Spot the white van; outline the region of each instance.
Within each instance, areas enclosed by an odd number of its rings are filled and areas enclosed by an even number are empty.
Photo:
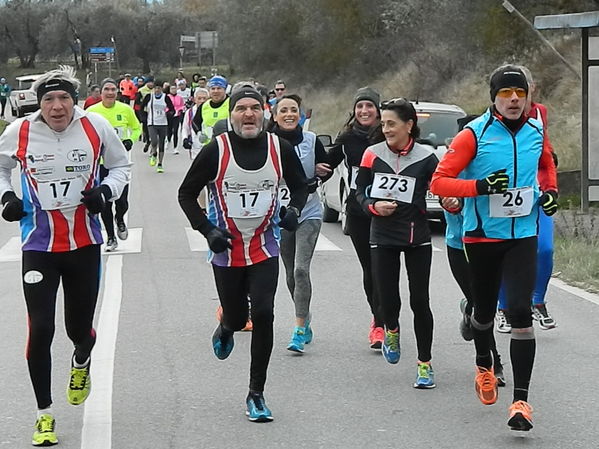
[[[35,93],[31,89],[32,84],[43,74],[37,74],[33,75],[25,75],[16,77],[17,84],[10,94],[10,105],[13,116],[22,117],[29,112],[34,112],[39,109],[39,107]]]

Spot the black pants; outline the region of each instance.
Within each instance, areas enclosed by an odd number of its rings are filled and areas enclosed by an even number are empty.
[[[386,329],[396,329],[399,325],[399,315],[401,307],[399,284],[401,263],[400,258],[401,253],[404,252],[410,295],[410,306],[414,315],[414,329],[416,337],[418,352],[418,357],[421,362],[428,362],[431,358],[431,350],[433,334],[433,318],[430,306],[429,289],[430,273],[432,257],[432,246],[430,244],[414,247],[376,247],[371,249],[374,283],[380,303]]]
[[[112,206],[113,202],[107,201],[101,215],[102,221],[103,221],[108,238],[115,238],[114,224],[115,220],[118,223],[124,222],[124,216],[128,210],[129,207],[128,198],[129,185],[127,183],[121,195],[114,203],[115,205],[115,213],[113,217]],[[100,167],[100,178],[103,179],[108,175],[109,171],[102,164]]]
[[[376,327],[383,327],[384,323],[376,291],[373,287],[371,251],[369,242],[370,234],[370,227],[371,219],[367,216],[352,215],[348,214],[346,218],[348,231],[353,245],[359,260],[363,274],[363,286],[374,320]]]
[[[150,140],[149,139],[149,134],[147,124],[147,114],[145,111],[137,110],[135,112],[136,116],[141,124],[142,124],[142,141],[149,144]]]
[[[38,408],[43,409],[51,405],[51,346],[55,330],[55,313],[57,292],[61,279],[63,284],[65,325],[68,336],[75,346],[75,356],[78,362],[84,363],[90,355],[96,338],[92,325],[99,287],[101,272],[100,245],[90,245],[74,251],[56,253],[32,251],[24,251],[22,261],[23,286],[29,321],[29,331],[26,355],[31,379],[37,402]]]
[[[168,124],[167,127],[167,142],[173,142],[173,149],[178,146],[178,135],[179,125],[181,124],[181,120],[182,116],[173,116],[169,114],[167,117]]]
[[[273,342],[274,301],[277,286],[279,270],[279,262],[278,257],[273,257],[257,264],[244,267],[222,267],[213,265],[214,276],[219,297],[223,311],[222,323],[225,328],[234,331],[238,331],[245,327],[248,317],[248,296],[251,304],[251,314],[253,326],[251,348],[250,382],[249,387],[251,391],[263,392],[266,380],[268,366],[272,350]]]
[[[7,100],[5,97],[2,97],[0,98],[1,112],[0,114],[3,118],[5,114],[6,103],[7,105]]]

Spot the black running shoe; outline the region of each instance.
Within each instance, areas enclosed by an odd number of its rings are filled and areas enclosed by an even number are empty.
[[[493,363],[494,372],[497,382],[498,387],[504,387],[506,384],[503,367],[500,356],[497,352],[496,357],[494,354],[494,365]]]

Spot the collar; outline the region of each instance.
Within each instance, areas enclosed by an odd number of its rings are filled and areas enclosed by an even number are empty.
[[[415,141],[411,136],[406,146],[402,149],[398,150],[394,150],[392,149],[387,145],[390,151],[400,156],[404,156],[408,155],[411,150],[413,149],[415,142]]]

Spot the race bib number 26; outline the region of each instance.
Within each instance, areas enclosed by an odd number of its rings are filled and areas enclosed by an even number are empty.
[[[489,202],[490,216],[496,218],[515,218],[529,215],[531,213],[533,204],[534,192],[532,187],[525,187],[523,188],[518,188],[508,189],[504,194],[494,194],[489,196]]]

